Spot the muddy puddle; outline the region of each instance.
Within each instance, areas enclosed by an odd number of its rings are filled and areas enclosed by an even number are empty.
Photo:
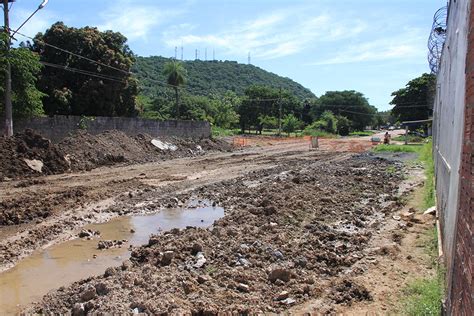
[[[193,201],[188,208],[180,209],[167,209],[153,215],[131,216],[116,218],[106,223],[89,225],[84,228],[100,231],[100,238],[95,237],[91,240],[81,239],[74,239],[37,252],[19,262],[15,267],[0,274],[0,315],[13,314],[20,312],[20,307],[38,300],[50,291],[87,277],[102,274],[107,267],[119,265],[130,256],[129,245],[139,245],[147,243],[150,235],[176,228],[183,228],[187,226],[208,227],[212,225],[214,221],[224,216],[224,210],[220,207],[213,207],[209,201],[202,201],[198,203]],[[99,240],[121,240],[123,239],[129,240],[120,248],[112,248],[104,250],[97,250]]]

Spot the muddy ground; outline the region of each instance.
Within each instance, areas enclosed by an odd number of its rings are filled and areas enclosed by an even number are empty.
[[[279,165],[273,168],[254,172],[239,178],[204,186],[176,196],[177,200],[157,198],[153,192],[141,192],[136,196],[125,197],[114,207],[123,209],[131,200],[148,201],[146,208],[155,209],[175,203],[185,203],[191,196],[213,200],[226,209],[226,216],[209,229],[188,228],[150,237],[149,245],[133,249],[131,260],[123,264],[121,268],[108,268],[104,275],[79,282],[52,293],[32,309],[36,312],[57,313],[72,312],[76,314],[95,312],[166,314],[173,313],[213,314],[220,312],[254,313],[259,312],[281,312],[315,298],[324,299],[319,311],[325,313],[334,312],[333,306],[340,304],[349,305],[354,302],[372,300],[371,291],[353,280],[355,276],[364,273],[364,269],[352,269],[356,263],[372,259],[366,249],[371,238],[383,220],[397,209],[398,188],[403,176],[400,164],[365,155],[357,155],[342,161],[321,163],[295,160],[289,165]],[[397,251],[398,246],[393,243],[378,251],[382,254],[389,255]]]
[[[225,216],[208,229],[190,227],[151,237],[148,245],[133,249],[131,260],[123,263],[122,268],[108,268],[104,275],[83,280],[51,292],[42,301],[27,308],[28,312],[83,314],[97,312],[172,314],[192,313],[212,314],[223,311],[247,313],[292,311],[299,314],[306,312],[333,313],[375,304],[377,310],[386,309],[387,297],[368,275],[393,276],[389,268],[377,266],[381,262],[418,266],[415,254],[405,263],[405,236],[410,234],[406,227],[421,229],[417,221],[393,219],[404,203],[400,195],[420,183],[419,179],[407,181],[413,170],[394,160],[381,159],[372,155],[308,150],[307,144],[298,143],[250,148],[232,153],[217,153],[195,158],[182,158],[155,163],[96,169],[90,172],[58,175],[0,184],[0,199],[17,201],[10,210],[37,210],[46,205],[47,213],[33,212],[30,218],[19,225],[3,226],[0,230],[0,269],[6,269],[34,250],[74,237],[85,223],[101,222],[116,216],[135,213],[151,213],[163,208],[183,205],[191,199],[209,199],[225,208]]]

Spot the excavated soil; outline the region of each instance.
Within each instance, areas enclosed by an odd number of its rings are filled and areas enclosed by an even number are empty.
[[[40,302],[30,307],[27,312],[83,315],[87,313],[116,313],[179,314],[212,315],[223,312],[244,313],[259,313],[282,312],[308,301],[317,299],[321,301],[319,313],[333,313],[333,305],[347,305],[372,299],[371,291],[355,280],[356,276],[365,272],[356,263],[373,260],[365,249],[386,218],[390,218],[399,206],[398,187],[404,176],[401,164],[364,154],[344,160],[333,160],[327,163],[309,159],[288,160],[271,168],[253,171],[241,177],[209,184],[175,195],[157,196],[156,191],[144,188],[122,196],[109,211],[118,212],[151,211],[183,204],[190,199],[210,199],[226,209],[225,216],[208,229],[189,227],[183,230],[174,230],[150,237],[149,244],[133,249],[131,259],[118,268],[108,268],[102,276],[88,278],[50,293]]]
[[[71,137],[67,137],[58,144],[58,148],[67,155],[67,159],[70,161],[72,170],[90,170],[99,166],[113,165],[119,163],[142,163],[184,157],[189,157],[203,154],[208,151],[227,151],[231,150],[231,146],[225,142],[217,140],[205,139],[186,139],[174,137],[160,137],[159,140],[176,146],[176,150],[163,150],[154,146],[151,142],[154,138],[147,134],[141,134],[131,137],[120,131],[112,130],[114,131],[107,131],[98,135],[92,135],[85,132],[80,132]]]
[[[25,132],[16,134],[15,136],[10,138],[0,137],[0,181],[21,177],[25,177],[37,175],[41,173],[30,168],[24,159],[33,160],[43,161],[42,174],[55,174],[65,172],[69,169],[69,165],[64,158],[64,154],[53,144],[48,140],[30,130],[25,130]]]
[[[139,134],[135,136],[128,136],[124,133],[116,130],[106,131],[97,135],[92,135],[84,131],[80,131],[56,144],[30,130],[26,130],[10,138],[0,137],[0,181],[7,181],[43,175],[58,174],[73,171],[90,170],[102,166],[110,166],[118,164],[127,164],[151,162],[183,157],[191,157],[198,156],[210,151],[230,151],[233,147],[224,141],[211,139],[186,139],[174,137],[160,137],[159,141],[174,145],[173,150],[167,149],[161,149],[155,146],[151,142],[154,138],[146,134]],[[36,169],[29,166],[26,160],[33,160],[42,163],[42,167]]]

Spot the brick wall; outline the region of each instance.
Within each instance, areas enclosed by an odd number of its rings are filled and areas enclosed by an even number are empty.
[[[124,117],[96,117],[91,120],[85,120],[81,125],[81,117],[77,116],[55,116],[53,117],[44,117],[21,120],[14,121],[14,132],[20,132],[27,128],[33,129],[40,134],[54,142],[57,142],[69,135],[80,127],[85,125],[88,132],[92,134],[98,134],[105,131],[114,129],[122,131],[129,135],[135,135],[141,133],[146,133],[154,137],[163,136],[172,136],[196,138],[208,138],[211,134],[210,123],[203,121],[158,121],[145,119]]]
[[[474,315],[474,286],[473,282],[474,272],[473,221],[474,223],[474,110],[474,4],[474,0],[471,0],[471,4],[469,16],[468,47],[466,61],[466,87],[464,117],[464,126],[460,174],[460,184],[459,205],[457,214],[454,257],[452,271],[451,294],[448,298],[448,310],[451,315]]]

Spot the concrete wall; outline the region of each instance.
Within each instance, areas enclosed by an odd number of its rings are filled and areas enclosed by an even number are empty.
[[[457,282],[462,282],[456,274],[455,265],[460,260],[465,262],[465,258],[455,256],[461,241],[456,237],[459,230],[459,211],[461,186],[461,159],[465,146],[464,142],[465,128],[465,117],[467,113],[465,109],[466,93],[466,58],[468,51],[469,20],[471,0],[450,0],[449,7],[447,33],[446,41],[444,46],[440,70],[437,80],[437,94],[435,99],[433,132],[437,198],[437,204],[440,218],[443,247],[447,272],[447,305],[448,315],[453,313],[453,302],[465,300],[467,296],[453,290],[453,285]],[[472,307],[472,298],[468,301],[464,301],[463,306]],[[466,241],[472,244],[472,231]],[[472,282],[472,266],[464,266],[469,268]],[[472,187],[468,197],[473,198]],[[472,287],[470,287],[468,296],[472,295]],[[462,236],[470,233],[466,230]],[[472,254],[467,254],[467,258],[471,258]],[[468,162],[472,167],[472,161]],[[465,283],[463,287],[469,285]]]
[[[163,136],[171,136],[201,138],[208,138],[211,134],[210,123],[203,121],[159,121],[136,118],[120,117],[96,117],[91,120],[83,120],[81,125],[81,117],[75,116],[56,116],[52,117],[45,117],[14,121],[14,131],[19,132],[27,128],[31,128],[45,137],[50,139],[56,143],[76,130],[85,125],[88,132],[92,134],[98,134],[105,131],[114,129],[122,131],[129,135],[135,135],[141,133],[147,133],[154,137]]]

